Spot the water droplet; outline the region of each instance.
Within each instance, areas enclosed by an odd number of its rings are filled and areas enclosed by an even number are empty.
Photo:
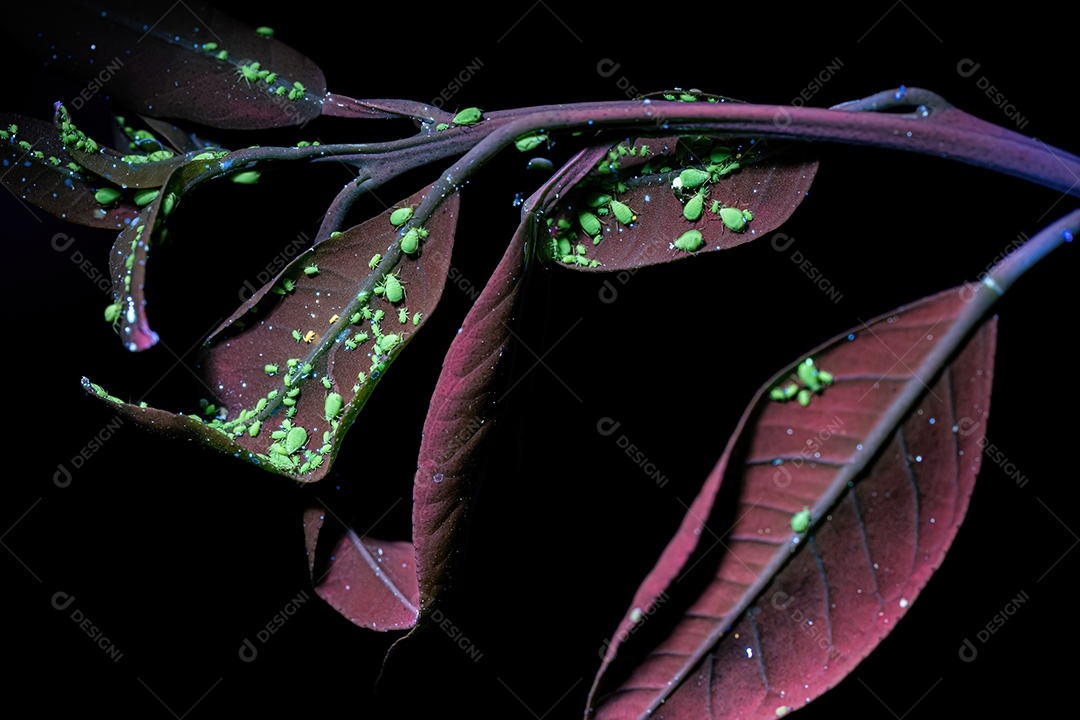
[[[906,608],[908,605],[908,600],[905,598],[901,598],[899,601],[899,606],[902,608]]]
[[[753,649],[749,646],[748,645],[745,649],[745,653],[747,658],[749,659],[753,658]]]
[[[444,474],[442,473],[438,473],[433,476],[433,481],[437,483],[441,483],[442,482],[444,478]]]

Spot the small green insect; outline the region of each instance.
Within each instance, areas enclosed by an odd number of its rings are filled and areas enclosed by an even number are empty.
[[[346,338],[344,341],[345,346],[350,350],[354,350],[358,347],[352,338]]]
[[[419,324],[422,318],[422,313],[416,312],[412,318],[412,324],[415,326]]]
[[[357,312],[351,316],[350,321],[353,324],[358,324],[363,320],[361,313]]]
[[[312,264],[304,268],[304,273],[308,276],[315,276],[321,273],[316,263],[312,263]]]
[[[674,247],[687,252],[695,252],[701,248],[704,244],[702,233],[697,230],[689,230],[681,235],[674,243]]]
[[[375,253],[370,260],[368,264],[370,269],[375,269],[381,260],[382,258],[381,254]]]
[[[384,287],[386,299],[392,303],[397,303],[406,297],[406,293],[402,284],[396,275],[391,274],[384,276]]]
[[[245,171],[232,176],[231,181],[237,184],[249,185],[257,183],[261,175],[261,173],[257,171]]]
[[[408,323],[409,317],[408,308],[400,308],[399,311],[399,322],[403,324]]]
[[[436,130],[439,131],[443,131],[448,129],[452,126],[446,123],[440,123],[436,125]]]
[[[165,196],[161,206],[161,211],[164,216],[168,216],[174,209],[178,199],[175,193],[170,193]]]
[[[464,126],[478,123],[482,118],[482,110],[476,107],[471,107],[462,110],[454,116],[451,122],[455,125]]]
[[[717,200],[713,200],[710,210],[711,213],[716,214],[720,214],[720,202]]]
[[[543,144],[547,141],[547,135],[536,133],[530,133],[516,138],[515,147],[521,152],[528,152],[533,150]]]
[[[810,390],[804,388],[799,390],[798,389],[797,398],[798,402],[802,407],[806,407],[810,404],[811,398],[811,394]]]
[[[276,73],[271,72],[261,79],[268,85],[273,85],[276,81],[278,77]]]
[[[332,382],[328,376],[324,376],[320,379],[323,385],[326,389],[332,389]]]
[[[261,428],[261,421],[255,420],[247,429],[248,434],[253,438],[258,436]]]
[[[121,197],[121,192],[114,188],[104,187],[95,192],[95,200],[102,205],[107,205],[113,203]]]
[[[602,224],[597,216],[587,211],[581,211],[578,216],[579,223],[586,234],[593,237],[600,235],[602,230]]]
[[[412,228],[401,238],[401,249],[405,254],[410,255],[418,253],[420,236],[417,228]]]
[[[266,26],[260,26],[255,29],[255,32],[260,36],[268,38],[273,37],[274,33],[274,29]]]
[[[394,334],[384,335],[384,336],[378,340],[378,346],[384,353],[388,353],[393,348],[402,341],[401,336]]]
[[[679,179],[682,187],[688,189],[696,188],[700,186],[710,179],[709,173],[693,168],[687,168],[681,172]]]
[[[327,420],[331,420],[337,416],[341,411],[343,407],[343,401],[341,396],[337,393],[331,393],[326,396],[324,406],[325,416]]]
[[[413,207],[400,207],[402,208],[397,208],[392,211],[389,218],[391,224],[396,227],[403,225],[412,217],[413,211]]]
[[[285,447],[287,454],[291,454],[297,451],[307,443],[308,439],[307,431],[302,427],[294,427],[288,431],[285,440]]]
[[[373,325],[381,322],[385,316],[385,312],[380,309],[374,311],[371,319]]]
[[[620,201],[614,200],[610,204],[611,211],[619,222],[624,225],[628,225],[636,220],[636,216],[630,207]]]
[[[818,377],[818,371],[812,358],[808,358],[797,365],[797,374],[799,379],[806,388],[813,392],[817,392],[821,390],[822,384]]]
[[[797,533],[803,533],[808,529],[811,519],[811,514],[807,505],[802,510],[794,514],[790,523],[793,530]]]
[[[114,303],[107,306],[104,313],[105,320],[110,323],[114,323],[119,320],[123,307],[122,303]]]
[[[277,373],[279,369],[277,364],[267,364],[263,367],[267,375],[273,375]]]
[[[303,338],[303,334],[298,330],[292,330],[292,335],[298,344]]]
[[[597,192],[593,192],[586,196],[585,201],[588,206],[595,209],[605,206],[612,202],[613,198],[611,195]],[[569,227],[568,221],[565,228],[562,226],[562,220],[560,220],[560,228],[565,229]]]
[[[683,214],[686,219],[692,222],[699,220],[703,212],[704,195],[699,192],[694,195],[686,204],[683,210]]]
[[[753,218],[753,214],[748,210],[740,210],[732,207],[720,208],[720,216],[726,226],[734,232],[743,232],[748,224]]]
[[[134,199],[135,204],[140,207],[147,205],[155,200],[159,194],[159,189],[144,189],[135,192]]]

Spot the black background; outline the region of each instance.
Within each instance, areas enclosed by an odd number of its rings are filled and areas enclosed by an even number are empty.
[[[300,231],[313,237],[326,204],[352,174],[336,163],[192,195],[171,227],[172,241],[153,253],[148,313],[165,346],[135,356],[123,349],[100,316],[109,299],[70,261],[73,250],[104,270],[113,233],[71,226],[0,192],[8,297],[6,418],[9,462],[0,517],[9,697],[23,695],[44,715],[93,709],[151,718],[315,711],[361,717],[416,717],[453,712],[512,718],[581,716],[601,647],[678,523],[756,389],[778,369],[820,342],[898,306],[974,277],[1021,232],[1029,236],[1076,205],[1059,193],[950,161],[871,149],[821,145],[822,165],[811,192],[783,230],[844,296],[834,304],[783,254],[763,242],[639,272],[609,305],[597,298],[604,277],[543,268],[532,280],[514,355],[503,418],[479,495],[458,597],[445,612],[483,655],[475,663],[435,628],[416,644],[411,673],[372,698],[371,687],[392,636],[357,629],[315,596],[307,576],[299,512],[316,498],[375,537],[406,540],[410,534],[411,483],[428,394],[470,299],[454,289],[366,408],[378,422],[351,438],[330,476],[304,488],[235,460],[122,425],[60,489],[53,475],[115,419],[110,410],[82,394],[83,374],[125,399],[191,412],[202,387],[178,361],[235,308],[237,289]],[[471,63],[482,63],[446,104],[449,109],[625,99],[627,83],[641,92],[691,86],[752,102],[789,104],[831,63],[843,63],[807,103],[824,107],[902,85],[931,89],[977,117],[1011,128],[1017,125],[978,87],[980,77],[995,85],[1027,122],[1022,132],[1069,151],[1077,74],[1072,44],[1048,4],[1027,5],[1011,19],[982,9],[958,12],[938,4],[870,3],[851,13],[684,4],[642,14],[618,5],[554,1],[483,7],[466,3],[350,4],[349,10],[311,2],[292,9],[218,4],[253,25],[266,25],[322,66],[331,91],[359,98],[401,97],[431,102]],[[1031,717],[1073,707],[1074,666],[1049,657],[1070,651],[1078,636],[1072,577],[1077,567],[1073,412],[1077,376],[1061,343],[1075,331],[1076,248],[1067,245],[1031,271],[1001,303],[995,387],[988,434],[1010,465],[985,460],[967,518],[947,558],[898,628],[842,684],[813,702],[799,717],[935,717],[952,708],[1022,711]],[[479,289],[517,226],[516,193],[531,193],[544,178],[524,172],[524,157],[510,150],[465,189],[453,264]],[[4,109],[48,119],[53,101],[70,99],[80,87],[47,75],[6,43]],[[380,139],[390,131],[376,124],[326,119],[294,132],[230,136],[232,145]],[[660,489],[595,424],[609,416],[670,481]],[[377,192],[389,206],[432,180],[443,168],[431,167]],[[124,653],[115,663],[69,618],[78,608]],[[304,591],[310,599],[266,643],[255,641],[260,629]],[[975,634],[1021,592],[1030,598],[984,645]],[[551,150],[556,165],[577,148],[568,137]],[[974,663],[957,657],[965,637],[979,648]],[[58,231],[77,239],[64,253],[50,246]],[[253,663],[237,656],[246,637],[259,647]],[[57,591],[76,597],[66,612],[49,603]],[[967,78],[956,69],[967,58],[981,65]],[[610,77],[597,72],[603,59],[619,64]],[[369,200],[356,219],[384,208]],[[1008,472],[1014,468],[1029,480],[1020,488]]]

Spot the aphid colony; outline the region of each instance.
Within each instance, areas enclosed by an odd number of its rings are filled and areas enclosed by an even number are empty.
[[[568,264],[575,264],[593,268],[601,266],[597,260],[587,258],[587,245],[575,241],[583,234],[592,238],[592,245],[599,245],[611,221],[627,227],[638,221],[637,211],[616,198],[627,191],[627,185],[618,179],[620,167],[627,157],[641,158],[650,154],[649,145],[619,143],[596,166],[597,182],[585,191],[582,206],[546,220],[551,235],[550,256]],[[705,136],[681,139],[675,156],[676,168],[666,164],[654,169],[652,158],[639,169],[640,176],[672,173],[683,167],[671,182],[671,190],[683,206],[682,216],[686,221],[696,223],[708,212],[717,215],[726,227],[733,232],[744,232],[754,217],[749,210],[723,206],[719,200],[709,202],[710,186],[740,167],[749,156],[727,146],[713,145],[715,139]],[[672,241],[671,247],[689,253],[699,251],[705,244],[703,233],[695,228],[686,231]],[[518,150],[531,149],[547,138],[542,135],[530,134],[517,139]],[[669,159],[668,154],[654,154],[655,158]],[[708,162],[700,166],[699,158],[706,158]]]
[[[777,385],[770,390],[769,396],[773,401],[782,402],[795,398],[802,407],[806,407],[810,404],[812,393],[821,394],[826,386],[831,385],[834,379],[830,372],[817,368],[812,358],[807,358],[798,364],[796,372],[799,382],[790,382],[785,386]]]
[[[219,44],[215,42],[203,43],[201,50],[208,55],[224,63],[232,63],[236,65],[235,75],[249,86],[260,83],[266,87],[267,91],[278,97],[286,97],[291,101],[298,101],[305,97],[306,88],[301,82],[295,81],[290,84],[284,81],[280,85],[278,74],[262,68],[260,62],[256,61],[245,63],[231,60],[228,51],[220,48]],[[269,39],[273,37],[274,32],[272,28],[266,27],[258,27],[255,31],[259,36]]]

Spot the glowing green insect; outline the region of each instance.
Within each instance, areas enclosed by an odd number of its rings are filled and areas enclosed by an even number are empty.
[[[378,347],[385,353],[389,352],[394,347],[402,341],[401,336],[394,334],[385,335],[378,340]]]
[[[352,338],[345,338],[344,343],[348,349],[353,350],[357,349],[358,346]]]
[[[811,398],[811,392],[807,389],[803,388],[803,389],[798,390],[797,399],[799,403],[802,407],[806,407],[810,404]]]
[[[624,225],[628,225],[636,220],[636,216],[629,206],[617,200],[613,200],[610,204],[610,207],[617,220]]]
[[[113,203],[121,197],[121,192],[114,188],[104,187],[95,192],[95,200],[102,205],[107,205]]]
[[[257,437],[260,431],[261,425],[261,421],[255,420],[247,429],[248,434],[252,437]]]
[[[448,129],[452,126],[446,123],[440,123],[436,125],[436,130],[439,131],[443,131]]]
[[[385,316],[385,312],[380,309],[375,311],[374,312],[372,318],[371,317],[373,325],[381,322]]]
[[[414,326],[420,323],[422,317],[422,313],[416,312],[412,318],[412,322]]]
[[[324,407],[326,420],[331,420],[337,416],[341,411],[343,407],[343,401],[341,395],[335,393],[331,393],[326,396]]]
[[[303,334],[298,330],[293,330],[292,333],[293,338],[299,343],[302,339],[303,338]]]
[[[159,190],[155,189],[144,189],[135,192],[134,197],[134,201],[136,205],[141,207],[150,204],[159,194]]]
[[[589,194],[585,199],[586,204],[591,208],[600,208],[607,205],[612,202],[613,198],[612,195],[595,192]],[[563,228],[562,222],[560,219],[560,228],[565,229],[569,227],[569,223],[566,224],[566,228]]]
[[[260,26],[255,29],[255,31],[258,35],[269,38],[274,35],[274,31],[272,28],[265,26]]]
[[[361,313],[357,312],[352,315],[349,321],[354,324],[358,324],[363,320]]]
[[[276,73],[270,72],[266,76],[262,78],[265,83],[269,85],[273,85],[276,81],[278,77]]]
[[[547,141],[547,135],[536,133],[530,133],[516,138],[515,147],[521,152],[528,152],[535,149]]]
[[[797,365],[797,375],[804,386],[810,391],[817,392],[821,390],[822,384],[818,377],[818,371],[815,366],[813,359],[808,358]]]
[[[412,228],[401,238],[401,249],[405,254],[410,255],[414,254],[418,251],[419,247],[420,234],[417,228]]]
[[[683,188],[695,188],[700,186],[710,179],[709,173],[693,168],[687,168],[681,172],[679,179]]]
[[[691,230],[682,234],[674,243],[675,247],[686,252],[695,252],[701,248],[704,244],[702,233],[697,230]]]
[[[683,210],[683,214],[686,219],[692,222],[699,220],[703,212],[704,195],[699,192],[692,197],[686,204]]]
[[[312,263],[312,264],[304,268],[304,273],[309,276],[313,276],[318,275],[320,271],[316,263]]]
[[[793,530],[797,533],[803,533],[808,529],[811,519],[811,514],[808,507],[804,505],[804,509],[794,514],[790,523]]]
[[[119,320],[122,310],[122,303],[113,303],[106,307],[104,315],[106,322],[113,323]]]
[[[582,228],[587,235],[594,237],[601,234],[602,228],[602,224],[597,216],[587,211],[581,211],[578,216],[578,220]]]
[[[396,275],[391,274],[384,276],[384,282],[383,286],[385,298],[392,303],[400,302],[406,295],[404,288],[402,284]]]
[[[725,225],[734,232],[743,232],[748,224],[753,218],[753,214],[748,210],[738,210],[737,208],[727,207],[721,209],[719,214]]]
[[[275,375],[278,371],[278,365],[274,364],[265,364],[264,369],[267,375]]]
[[[178,199],[175,193],[170,193],[165,196],[161,206],[161,211],[164,216],[168,216],[174,209]]]
[[[285,440],[285,448],[288,454],[294,453],[306,444],[308,440],[308,435],[306,430],[302,427],[294,427],[288,431]]]
[[[713,200],[710,210],[713,214],[720,214],[720,202],[717,200]]]
[[[375,253],[370,260],[368,264],[370,269],[374,269],[378,265],[382,258],[381,254]]]
[[[257,171],[245,171],[232,176],[231,179],[233,183],[248,185],[257,183],[261,175],[261,173]]]
[[[407,323],[409,319],[408,308],[400,308],[399,311],[399,322],[403,324]]]
[[[331,389],[332,386],[332,382],[328,376],[323,376],[321,379],[323,386],[327,389]]]
[[[204,51],[214,51],[218,49],[218,44],[214,42],[207,42],[209,43],[204,43],[202,47]]]
[[[456,114],[451,121],[454,125],[464,126],[478,123],[482,118],[482,110],[476,107],[470,107],[463,110]]]
[[[412,217],[413,211],[413,207],[403,207],[399,208],[396,208],[390,215],[389,219],[391,224],[396,227],[403,225]]]

